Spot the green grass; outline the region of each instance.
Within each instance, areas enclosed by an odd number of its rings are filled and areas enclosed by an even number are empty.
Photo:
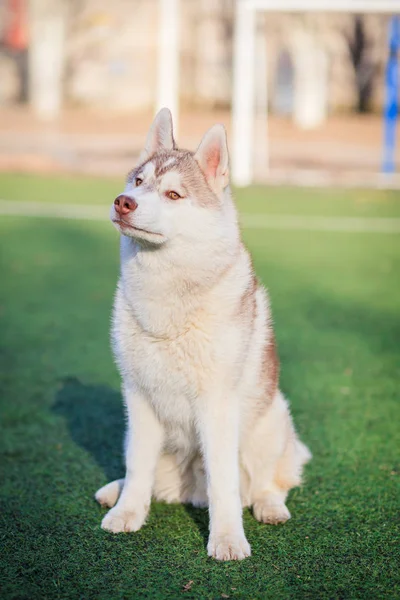
[[[149,522],[139,533],[114,536],[99,529],[103,511],[93,500],[94,491],[108,481],[123,474],[121,451],[124,421],[117,373],[112,361],[108,339],[109,316],[118,269],[118,235],[108,223],[5,217],[0,222],[1,266],[1,353],[2,367],[0,420],[1,552],[0,597],[7,599],[221,598],[258,599],[375,599],[399,597],[399,489],[398,485],[400,338],[400,244],[398,235],[246,230],[244,236],[253,253],[256,270],[270,291],[282,366],[281,386],[290,399],[297,428],[315,456],[307,468],[305,486],[290,493],[288,505],[293,517],[285,526],[261,526],[246,509],[243,521],[254,555],[241,563],[218,563],[206,557],[207,511],[153,503]],[[399,216],[400,198],[395,192],[331,191],[256,188],[240,194],[239,206],[247,212],[329,215]],[[0,198],[93,203],[109,202],[121,189],[119,181],[0,175]],[[191,590],[182,589],[191,580]]]

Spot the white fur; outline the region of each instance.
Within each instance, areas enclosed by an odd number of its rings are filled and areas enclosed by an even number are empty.
[[[163,149],[171,150],[175,146],[172,127],[172,116],[169,110],[163,107],[158,113],[150,129],[146,139],[145,147],[140,156],[139,162],[143,162],[147,158],[153,154],[158,150]]]
[[[164,194],[173,187],[179,193],[182,176],[171,159],[171,170],[156,180],[151,162],[137,172],[144,184],[136,188],[133,180],[129,182],[124,193],[134,197],[138,207],[128,220],[131,225],[149,232],[121,228],[121,274],[115,298],[112,333],[114,353],[124,382],[123,393],[128,415],[125,480],[113,481],[96,493],[99,503],[112,507],[103,520],[102,527],[113,532],[138,530],[145,521],[152,497],[169,502],[191,502],[197,506],[210,506],[209,555],[221,560],[242,559],[251,554],[242,525],[242,506],[252,506],[257,520],[272,523],[283,522],[291,516],[284,503],[289,489],[300,484],[302,466],[311,456],[308,450],[297,438],[286,401],[278,390],[268,401],[263,383],[263,353],[271,335],[269,304],[265,290],[259,286],[254,293],[255,315],[244,307],[240,313],[241,300],[253,280],[251,261],[240,240],[235,209],[227,185],[228,156],[225,135],[219,126],[207,134],[194,157],[219,203],[219,207],[205,205],[191,193],[177,201],[169,201]],[[159,150],[164,150],[165,139],[173,140],[172,132],[165,129],[169,120],[165,114],[157,117],[149,136],[153,135],[161,118],[164,134],[159,140]],[[215,155],[222,164],[215,165]]]

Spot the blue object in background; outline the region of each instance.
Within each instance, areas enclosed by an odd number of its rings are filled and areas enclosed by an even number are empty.
[[[395,169],[396,124],[398,112],[398,96],[399,78],[398,55],[400,47],[400,17],[396,16],[391,19],[389,34],[389,56],[386,71],[386,100],[384,112],[384,151],[383,164],[382,168],[384,173],[392,173]]]

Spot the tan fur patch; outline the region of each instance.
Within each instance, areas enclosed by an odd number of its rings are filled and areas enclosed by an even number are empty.
[[[265,347],[262,368],[262,377],[266,383],[266,387],[267,403],[269,404],[272,402],[278,388],[279,374],[279,359],[277,353],[275,336],[271,325],[269,331],[270,337]]]
[[[252,325],[254,321],[256,314],[256,293],[258,285],[258,280],[253,272],[247,287],[246,288],[240,298],[236,315],[242,319],[246,319],[246,323],[248,320]]]

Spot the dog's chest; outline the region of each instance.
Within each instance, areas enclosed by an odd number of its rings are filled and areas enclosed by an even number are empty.
[[[143,391],[152,403],[161,419],[166,422],[177,421],[181,422],[190,420],[194,401],[203,391],[215,368],[212,325],[202,313],[193,315],[186,322],[180,333],[169,337],[151,335],[143,330],[129,309],[117,295],[114,310],[113,340],[117,361],[124,375]]]

